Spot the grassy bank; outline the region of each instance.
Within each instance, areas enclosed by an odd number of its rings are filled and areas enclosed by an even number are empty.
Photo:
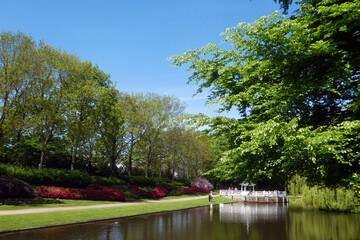
[[[13,231],[23,229],[42,227],[74,223],[105,219],[131,216],[150,213],[190,208],[201,206],[211,205],[206,198],[203,199],[173,202],[163,202],[148,204],[143,204],[139,205],[109,208],[103,208],[87,210],[79,210],[59,212],[41,213],[13,215],[0,216],[0,232]],[[214,197],[212,204],[226,203],[233,202],[232,200],[219,197]]]
[[[0,205],[0,211],[3,210],[16,210],[20,209],[41,208],[47,208],[64,207],[85,206],[93,205],[106,204],[111,204],[116,203],[118,202],[110,201],[105,201],[83,200],[61,199],[60,198],[61,203],[55,204],[39,204],[17,205]],[[207,193],[196,193],[194,194],[185,195],[177,196],[167,196],[163,198],[159,199],[152,199],[150,200],[154,201],[158,200],[159,202],[164,200],[179,199],[190,197],[203,196],[207,195]],[[123,202],[143,202],[148,200],[150,199],[127,199]]]
[[[304,205],[302,201],[302,197],[292,196],[288,196],[289,204],[290,207],[304,207]]]
[[[335,210],[331,210],[312,205],[306,204],[306,202],[304,202],[304,198],[302,197],[289,196],[288,198],[289,200],[289,207],[305,208],[314,209],[318,209],[328,211],[333,211],[338,212]],[[360,214],[360,206],[356,206],[352,208],[347,210],[343,210],[341,211],[348,212],[358,214]],[[337,210],[340,211],[342,210]]]

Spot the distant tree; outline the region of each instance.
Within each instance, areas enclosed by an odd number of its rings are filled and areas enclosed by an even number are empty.
[[[98,128],[99,126],[98,134],[100,135],[98,141],[98,148],[110,161],[111,175],[114,176],[116,172],[117,168],[116,164],[119,164],[120,156],[125,151],[124,128],[124,118],[121,109],[118,96],[118,91],[112,88],[110,89],[105,89],[105,88],[101,91],[97,105],[97,112],[99,123]]]
[[[194,178],[209,170],[214,159],[213,150],[210,143],[210,139],[199,131],[188,129],[183,124],[175,124],[162,133],[162,145],[164,162],[173,180],[177,176],[181,176],[189,178]]]
[[[153,93],[149,93],[145,95],[141,105],[144,109],[145,113],[144,119],[145,121],[145,128],[144,139],[146,143],[146,177],[150,176],[150,167],[152,159],[152,155],[155,146],[163,130],[164,130],[170,126],[171,121],[182,114],[184,110],[183,106],[177,98],[166,95],[162,96]]]
[[[73,66],[69,72],[68,80],[63,85],[63,95],[67,109],[66,114],[66,130],[67,136],[71,144],[71,164],[70,169],[74,170],[79,148],[83,142],[87,139],[94,137],[97,125],[96,112],[96,106],[100,88],[98,81],[94,75],[94,71],[97,67],[88,62],[80,62],[75,59],[71,64]]]
[[[135,94],[119,93],[119,102],[121,111],[124,118],[124,132],[126,141],[127,155],[127,159],[128,163],[127,168],[128,175],[132,175],[132,169],[134,153],[136,147],[140,142],[143,138],[145,131],[145,113],[146,109],[142,107],[141,103],[143,100],[143,94],[139,93]]]
[[[49,143],[54,136],[61,136],[63,129],[62,129],[65,120],[64,115],[65,111],[64,104],[61,94],[61,90],[60,86],[66,77],[66,67],[64,69],[64,64],[66,65],[66,57],[58,50],[56,50],[47,45],[41,44],[35,54],[34,67],[30,77],[32,79],[29,85],[29,95],[27,101],[28,111],[30,118],[26,121],[30,122],[30,128],[33,136],[39,139],[41,155],[38,168],[42,169],[45,159],[45,154]]]

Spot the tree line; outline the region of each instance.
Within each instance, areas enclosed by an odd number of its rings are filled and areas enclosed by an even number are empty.
[[[194,177],[208,169],[212,154],[207,137],[202,135],[198,131],[189,129],[180,121],[176,121],[184,112],[184,105],[175,97],[150,93],[127,93],[118,91],[110,79],[110,75],[103,72],[98,66],[86,61],[82,61],[73,55],[52,47],[41,41],[37,42],[23,33],[1,32],[0,37],[0,162],[28,166],[40,169],[45,168],[60,168],[81,169],[96,174],[117,176],[120,174],[154,176],[164,175],[173,178],[177,176]]]

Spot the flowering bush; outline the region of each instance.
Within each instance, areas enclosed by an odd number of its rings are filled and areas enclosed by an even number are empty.
[[[153,192],[155,192],[156,197],[159,198],[165,197],[167,195],[168,191],[166,188],[162,187],[157,187],[155,188],[154,188]]]
[[[133,186],[129,186],[129,189],[133,191],[138,193],[141,197],[150,198],[161,198],[166,196],[168,192],[169,191],[165,188],[161,187],[157,187],[155,188],[151,191],[147,191],[137,188],[139,187]]]
[[[40,186],[37,190],[37,195],[42,197],[55,198],[71,199],[92,200],[98,200],[117,201],[121,201],[125,200],[125,195],[119,191],[111,188],[93,184],[86,189],[63,188],[59,187],[44,186]]]
[[[183,191],[185,191],[189,194],[192,194],[198,192],[203,192],[208,193],[211,191],[207,188],[198,187],[194,187],[186,188],[180,187],[179,189]]]
[[[205,187],[197,187],[194,186],[189,188],[191,191],[199,192],[202,192],[209,193],[210,191],[211,190]]]
[[[206,188],[212,190],[210,189],[214,189],[213,185],[206,179],[204,178],[197,178],[193,180],[190,185],[192,187],[197,187]]]

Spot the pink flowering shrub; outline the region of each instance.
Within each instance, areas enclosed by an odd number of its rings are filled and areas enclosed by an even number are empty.
[[[204,178],[195,178],[190,184],[191,187],[197,187],[206,188],[212,190],[210,189],[214,189],[213,185],[206,179]]]
[[[86,189],[63,188],[59,187],[45,186],[40,186],[37,190],[37,195],[42,197],[53,198],[71,199],[92,200],[118,201],[125,201],[125,195],[119,191],[111,188],[93,184]]]
[[[161,198],[166,196],[168,192],[169,191],[165,188],[161,187],[157,187],[155,188],[151,191],[147,191],[137,188],[139,187],[133,186],[129,186],[128,188],[133,191],[138,193],[141,197],[148,198]]]

